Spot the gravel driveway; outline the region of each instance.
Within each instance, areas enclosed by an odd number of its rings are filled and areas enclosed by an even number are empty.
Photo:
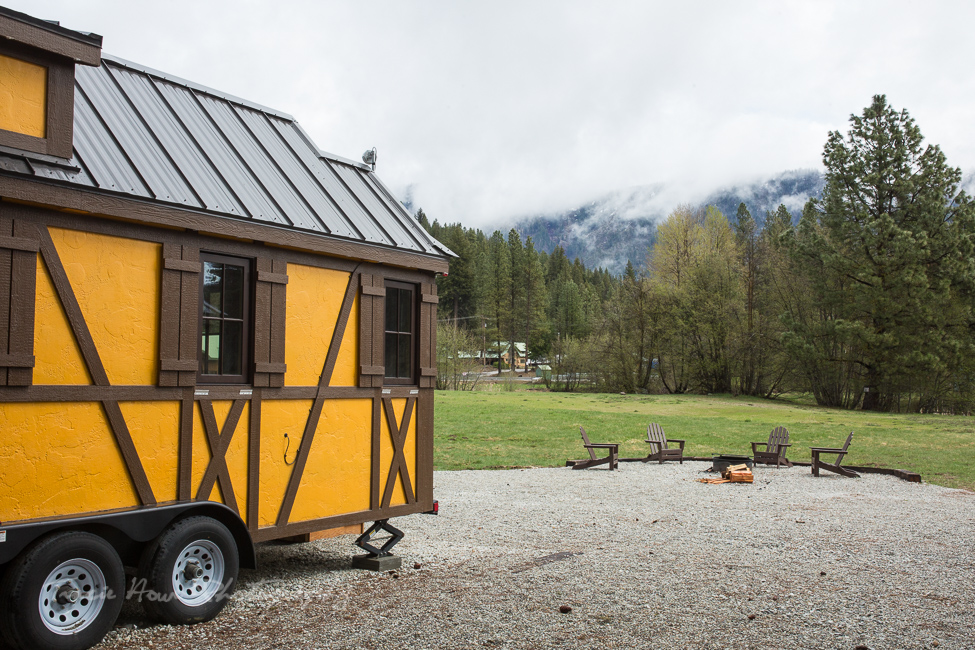
[[[440,500],[440,517],[417,515],[391,521],[407,534],[395,552],[404,559],[401,571],[381,574],[351,569],[352,536],[299,545],[270,544],[259,547],[260,570],[245,572],[233,600],[215,621],[192,627],[151,626],[131,603],[100,648],[547,648],[551,647],[666,648],[975,648],[975,494],[878,475],[852,479],[830,475],[814,479],[807,468],[757,468],[755,484],[706,485],[696,482],[708,463],[663,464],[623,463],[619,471],[554,469],[437,472],[434,495]]]

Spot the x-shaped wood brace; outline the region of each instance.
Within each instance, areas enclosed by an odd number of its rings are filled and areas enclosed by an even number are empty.
[[[222,429],[218,429],[213,408],[211,401],[200,400],[199,403],[211,455],[211,459],[204,474],[196,498],[199,502],[208,500],[215,482],[219,479],[220,489],[226,505],[240,514],[234,493],[229,471],[226,461],[226,454],[247,400],[235,400]]]
[[[383,403],[394,451],[381,504],[382,509],[389,507],[393,491],[397,479],[402,473],[404,490],[408,504],[416,503],[404,451],[406,439],[416,399],[415,397],[410,397],[407,401],[401,424],[397,423],[392,398],[383,398]]]

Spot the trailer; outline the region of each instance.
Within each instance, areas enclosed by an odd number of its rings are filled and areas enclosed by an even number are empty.
[[[433,398],[438,274],[446,273],[451,252],[425,232],[374,173],[375,151],[365,164],[322,152],[289,115],[101,52],[102,38],[0,7],[0,387],[0,632],[11,647],[84,648],[97,643],[114,624],[127,590],[139,589],[150,616],[178,625],[216,617],[236,585],[239,567],[255,567],[255,543],[323,534],[363,533],[358,542],[377,560],[389,560],[391,546],[401,535],[387,520],[433,510]],[[380,549],[371,545],[375,531],[393,533]]]

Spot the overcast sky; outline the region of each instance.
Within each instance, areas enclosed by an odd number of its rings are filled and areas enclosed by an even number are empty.
[[[365,149],[378,147],[378,174],[402,197],[411,185],[414,202],[432,218],[492,230],[516,217],[565,210],[624,188],[666,182],[672,202],[694,202],[713,189],[801,168],[818,168],[829,130],[847,130],[849,114],[861,112],[874,94],[885,93],[893,107],[909,109],[929,143],[940,144],[952,166],[975,169],[975,2],[812,2],[696,2],[536,0],[352,0],[278,1],[0,0],[7,7],[104,36],[103,51],[292,114],[323,150],[358,160]]]

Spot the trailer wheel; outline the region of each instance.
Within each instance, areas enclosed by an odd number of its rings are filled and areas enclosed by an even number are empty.
[[[167,528],[145,552],[140,563],[139,576],[144,579],[145,593],[142,599],[145,610],[152,617],[170,624],[190,624],[210,620],[222,610],[235,587],[239,568],[238,552],[233,536],[223,524],[209,517],[197,516],[181,520]]]
[[[62,532],[41,539],[19,556],[8,568],[0,585],[0,619],[4,640],[15,648],[83,649],[98,643],[112,627],[123,604],[124,580],[124,567],[115,549],[105,540],[95,535],[82,532]]]

